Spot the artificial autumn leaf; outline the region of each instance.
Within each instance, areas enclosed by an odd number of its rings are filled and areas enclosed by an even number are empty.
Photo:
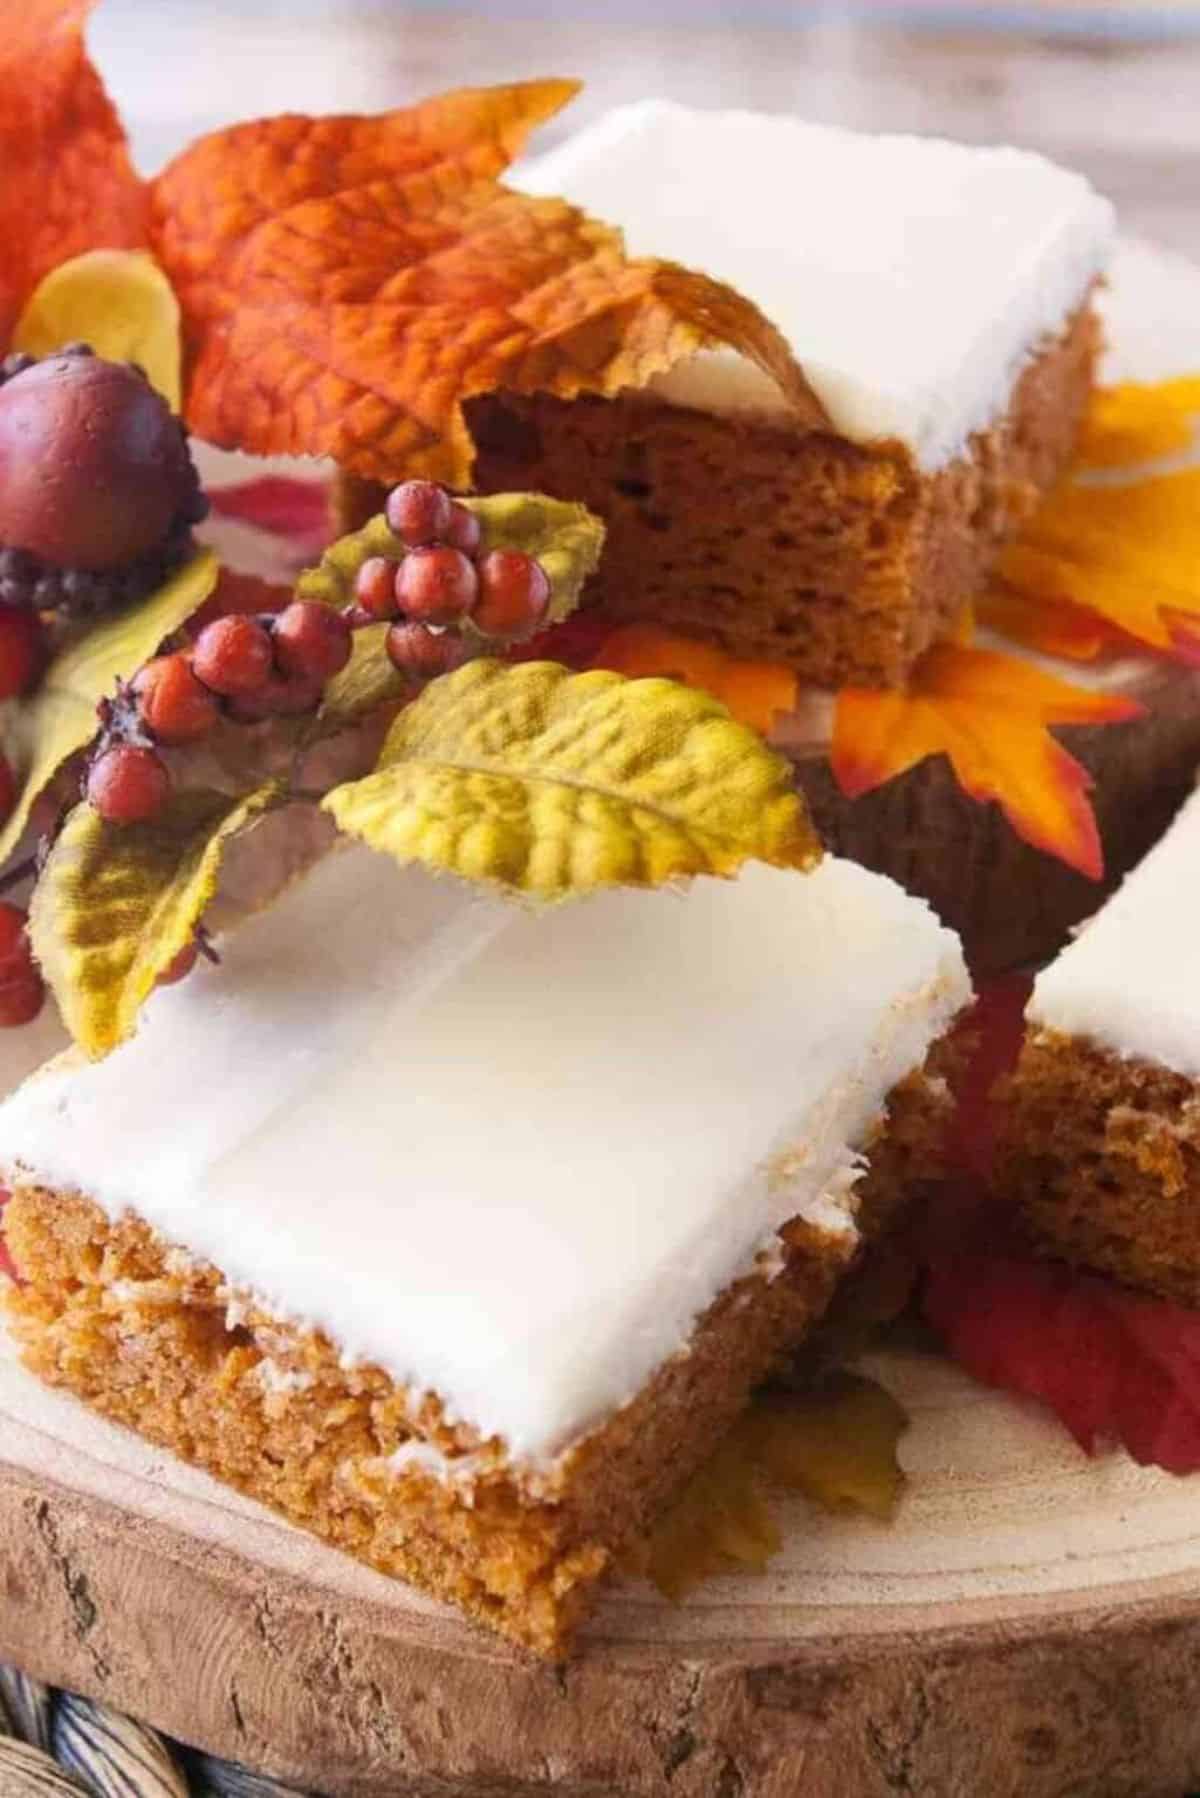
[[[1102,849],[1088,794],[1091,781],[1086,771],[1049,732],[1050,725],[1113,723],[1139,717],[1142,706],[1125,696],[1085,691],[1046,674],[1031,663],[993,651],[941,643],[921,658],[905,690],[843,689],[837,696],[830,761],[842,791],[852,799],[911,769],[931,754],[946,754],[960,786],[977,801],[995,801],[1018,836],[1095,880],[1102,872]]]
[[[639,386],[700,347],[728,343],[773,376],[798,417],[817,425],[826,419],[784,338],[748,300],[707,277],[655,261],[628,261],[619,233],[557,200],[505,191],[495,180],[532,131],[572,96],[573,83],[544,81],[461,92],[374,119],[281,117],[242,125],[203,139],[176,159],[153,185],[153,239],[184,308],[189,364],[187,418],[194,432],[212,442],[255,452],[329,455],[353,474],[384,481],[402,472],[466,486],[474,452],[461,406],[467,398],[499,389],[573,396]]]
[[[924,1312],[954,1358],[980,1381],[1042,1402],[1053,1410],[1087,1454],[1120,1442],[1135,1460],[1181,1474],[1200,1470],[1200,1314],[1167,1301],[1144,1298],[1112,1283],[1004,1249],[1002,1237],[989,1248],[954,1251],[933,1258],[925,1275]]]
[[[1092,397],[1076,451],[1077,466],[1086,469],[1128,468],[1191,448],[1200,414],[1200,377],[1193,374],[1151,383],[1127,382],[1097,390]]]
[[[1024,1013],[1032,988],[1032,976],[1022,972],[996,977],[980,987],[973,1004],[954,1025],[953,1042],[963,1053],[952,1059],[955,1107],[946,1143],[946,1166],[952,1176],[968,1176],[984,1182],[990,1178],[1001,1120],[996,1100],[997,1084],[1015,1067],[1024,1037]]]
[[[593,664],[633,677],[659,675],[700,688],[719,700],[734,718],[767,736],[779,714],[795,710],[799,684],[795,672],[780,664],[735,658],[715,645],[647,623],[635,623],[618,628],[606,638],[593,656]]]
[[[42,277],[59,264],[92,248],[135,248],[146,244],[146,189],[131,165],[121,124],[86,53],[81,31],[95,0],[7,0],[0,8],[0,89],[5,97],[0,113],[0,234],[5,253],[0,274],[0,343],[7,343],[22,307]]]
[[[1200,469],[1187,470],[1119,484],[1067,484],[1056,489],[1029,521],[1021,537],[1004,549],[997,566],[997,578],[1035,608],[1050,603],[1089,610],[1119,631],[1161,652],[1196,659],[1196,638],[1200,636]]]
[[[207,491],[213,515],[246,524],[286,539],[305,551],[320,551],[329,540],[331,516],[329,485],[327,481],[280,475],[264,475],[223,486],[210,485]]]
[[[1103,652],[1131,646],[1129,640],[1093,612],[1065,602],[1033,597],[1028,591],[1015,589],[995,580],[975,602],[976,623],[1008,639],[1045,655],[1083,662],[1095,661]]]
[[[87,341],[99,357],[137,363],[174,412],[179,413],[181,401],[181,339],[179,306],[165,275],[147,252],[132,250],[92,250],[59,265],[44,277],[24,308],[13,333],[12,348],[40,357],[72,341]]]
[[[630,1569],[647,1575],[664,1595],[675,1601],[705,1578],[735,1571],[761,1573],[782,1543],[764,1491],[772,1484],[800,1492],[829,1511],[858,1510],[885,1521],[893,1517],[904,1480],[896,1458],[897,1443],[909,1420],[899,1402],[872,1380],[840,1371],[805,1392],[761,1392],[715,1451],[662,1514],[647,1539],[629,1556]]]
[[[798,869],[813,866],[821,852],[786,763],[707,695],[662,679],[630,680],[601,670],[575,675],[553,663],[505,664],[482,658],[431,684],[391,725],[375,774],[330,792],[323,802],[341,829],[405,864],[412,862],[542,899],[556,899],[615,884],[649,886],[697,874],[732,875],[749,858]]]
[[[50,662],[36,691],[26,700],[8,702],[0,717],[5,752],[21,783],[14,806],[0,830],[0,864],[7,858],[26,828],[34,802],[61,765],[92,738],[97,729],[96,705],[112,694],[119,679],[129,679],[158,648],[204,602],[217,583],[218,565],[211,553],[201,551],[160,588],[133,607],[95,625]]]
[[[518,549],[538,559],[550,582],[549,624],[561,622],[577,605],[585,583],[598,564],[604,537],[604,525],[581,505],[530,493],[509,493],[461,501],[481,522],[480,556],[492,549]],[[342,725],[380,706],[410,696],[412,684],[392,666],[384,646],[387,624],[357,630],[350,664],[327,686],[321,712],[322,724]],[[297,596],[342,609],[354,602],[354,579],[363,562],[374,555],[400,560],[407,550],[381,514],[331,546],[318,566],[301,575],[296,588]],[[461,629],[465,640],[476,648],[484,642],[467,619]]]
[[[247,796],[197,789],[176,791],[155,819],[134,826],[113,827],[85,803],[74,808],[55,842],[33,893],[29,915],[32,946],[71,1036],[89,1058],[101,1059],[134,1031],[138,1012],[159,978],[192,939],[194,931],[216,890],[223,855],[233,839],[284,798],[281,786],[271,782]]]

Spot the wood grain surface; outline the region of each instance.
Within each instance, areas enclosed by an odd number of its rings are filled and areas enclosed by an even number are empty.
[[[713,1580],[677,1608],[635,1581],[614,1585],[568,1666],[534,1665],[475,1631],[438,1605],[333,1553],[246,1501],[37,1385],[8,1357],[0,1361],[0,1656],[142,1717],[188,1741],[332,1794],[487,1797],[553,1792],[572,1798],[869,1798],[879,1794],[1181,1793],[1200,1773],[1200,1483],[1136,1468],[1120,1454],[1089,1462],[1041,1412],[994,1396],[927,1355],[890,1353],[869,1367],[906,1402],[914,1421],[901,1450],[910,1485],[894,1525],[829,1515],[779,1496],[787,1546],[766,1577]]]
[[[184,1739],[332,1794],[500,1798],[866,1798],[899,1793],[987,1798],[1182,1793],[1200,1774],[1200,1484],[1137,1469],[1120,1455],[1089,1463],[1042,1414],[985,1392],[931,1357],[892,1354],[873,1369],[904,1401],[915,1419],[902,1451],[910,1486],[895,1526],[829,1516],[781,1498],[787,1546],[765,1578],[715,1580],[676,1609],[633,1582],[613,1587],[571,1664],[558,1670],[520,1660],[432,1603],[324,1549],[248,1502],[39,1388],[4,1353],[0,1366],[0,1656],[149,1719]],[[768,107],[856,125],[1029,143],[1083,169],[1119,203],[1125,228],[1200,256],[1200,42],[1162,30],[1143,42],[1088,35],[907,34],[848,19],[833,5],[798,10],[794,29],[706,6],[691,29],[663,26],[655,8],[479,7],[473,13],[432,6],[105,0],[91,38],[148,168],[203,128],[270,109],[380,108],[448,86],[560,71],[587,79],[572,123],[620,100],[661,93],[694,103]]]

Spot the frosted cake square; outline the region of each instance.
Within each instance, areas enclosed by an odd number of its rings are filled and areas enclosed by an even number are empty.
[[[1067,463],[1092,383],[1100,335],[1090,299],[1110,253],[1113,211],[1081,178],[1032,153],[913,137],[865,136],[789,118],[645,102],[613,111],[509,178],[529,192],[561,196],[623,229],[630,254],[668,258],[723,280],[754,301],[786,338],[826,416],[823,425],[798,424],[768,374],[733,351],[700,352],[641,390],[574,399],[498,394],[471,403],[482,489],[533,488],[582,500],[608,522],[606,555],[592,591],[617,616],[647,618],[718,641],[733,653],[784,660],[817,685],[900,684],[921,652],[952,629],[1004,542]]]
[[[1006,1109],[1003,1174],[1036,1241],[1053,1254],[1191,1305],[1200,1304],[1200,939],[1195,928],[1194,884],[1200,871],[1200,794],[1190,799],[1166,834],[1071,945],[1038,977],[1026,1015],[1027,1033]]]
[[[698,880],[685,893],[616,891],[536,915],[346,848],[221,943],[222,964],[151,996],[138,1035],[99,1064],[60,1057],[0,1106],[0,1157],[13,1191],[4,1228],[24,1285],[9,1298],[12,1321],[31,1369],[384,1571],[407,1578],[542,1654],[561,1654],[603,1572],[707,1453],[769,1369],[809,1331],[859,1252],[934,1165],[947,1098],[938,1046],[970,992],[957,939],[889,880],[832,859],[805,876],[751,864],[736,881]]]

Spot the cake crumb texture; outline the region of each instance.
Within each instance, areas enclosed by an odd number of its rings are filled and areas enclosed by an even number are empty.
[[[1011,1195],[1036,1246],[1047,1253],[1187,1305],[1200,1306],[1200,1085],[1186,1076],[1141,1059],[1122,1057],[1089,1041],[1049,1030],[1035,1030],[1028,1036],[1015,1074],[1008,1084],[999,1171],[1002,1188]]]
[[[3,1217],[7,1242],[24,1284],[10,1290],[6,1306],[25,1361],[33,1372],[384,1572],[406,1579],[542,1656],[564,1654],[604,1572],[712,1449],[756,1386],[815,1325],[854,1257],[853,1242],[797,1221],[784,1228],[784,1268],[773,1281],[753,1274],[725,1288],[700,1320],[688,1349],[663,1365],[638,1395],[546,1468],[513,1466],[496,1438],[486,1442],[443,1416],[435,1395],[406,1392],[377,1366],[342,1367],[337,1347],[320,1334],[272,1316],[226,1286],[219,1270],[181,1255],[131,1212],[113,1223],[86,1197],[17,1184]],[[935,1176],[949,1099],[935,1049],[929,1065],[894,1088],[858,1193],[862,1240],[882,1231],[921,1182]]]
[[[1014,384],[1009,408],[993,427],[972,437],[965,455],[925,474],[902,443],[861,446],[829,432],[800,432],[773,418],[707,413],[630,391],[613,398],[492,395],[469,402],[468,421],[478,446],[475,483],[484,493],[525,488],[581,501],[604,518],[608,529],[604,556],[587,594],[619,620],[646,619],[717,642],[733,655],[778,659],[818,686],[901,684],[922,652],[951,632],[1005,544],[1067,465],[1093,382],[1099,346],[1099,324],[1088,301],[1073,313],[1059,336],[1039,346]],[[342,522],[353,525],[378,508],[378,494],[350,484],[342,494]]]

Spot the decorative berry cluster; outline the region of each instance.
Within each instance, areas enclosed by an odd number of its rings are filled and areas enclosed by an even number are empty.
[[[293,601],[277,614],[223,616],[205,625],[191,648],[161,655],[148,662],[102,711],[102,738],[85,777],[86,797],[105,821],[122,826],[146,821],[161,809],[170,793],[170,774],[158,749],[194,744],[211,732],[223,716],[251,723],[273,716],[300,715],[316,709],[326,682],[346,665],[351,653],[351,623],[343,614],[310,601]]]
[[[552,589],[541,563],[519,551],[494,550],[479,556],[481,533],[476,515],[433,483],[411,480],[392,490],[386,504],[387,523],[406,548],[400,557],[367,559],[356,577],[354,603],[341,612],[311,601],[294,600],[276,614],[229,614],[204,625],[191,648],[163,654],[148,663],[101,710],[102,734],[83,781],[87,799],[106,822],[126,826],[153,819],[168,799],[172,780],[161,751],[202,740],[224,716],[243,723],[315,711],[328,682],[350,659],[354,629],[390,619],[385,646],[394,666],[411,679],[423,683],[458,666],[487,641],[507,643],[531,635],[545,619]],[[470,620],[471,641],[457,628]]]
[[[540,563],[519,550],[493,549],[480,555],[481,531],[477,516],[434,483],[413,480],[401,484],[389,493],[384,511],[391,531],[406,547],[402,558],[370,557],[359,570],[355,587],[358,621],[393,620],[386,639],[387,653],[398,670],[418,680],[428,680],[459,666],[470,654],[469,642],[454,628],[468,620],[478,637],[509,643],[531,635],[544,623],[551,596],[550,582]]]

